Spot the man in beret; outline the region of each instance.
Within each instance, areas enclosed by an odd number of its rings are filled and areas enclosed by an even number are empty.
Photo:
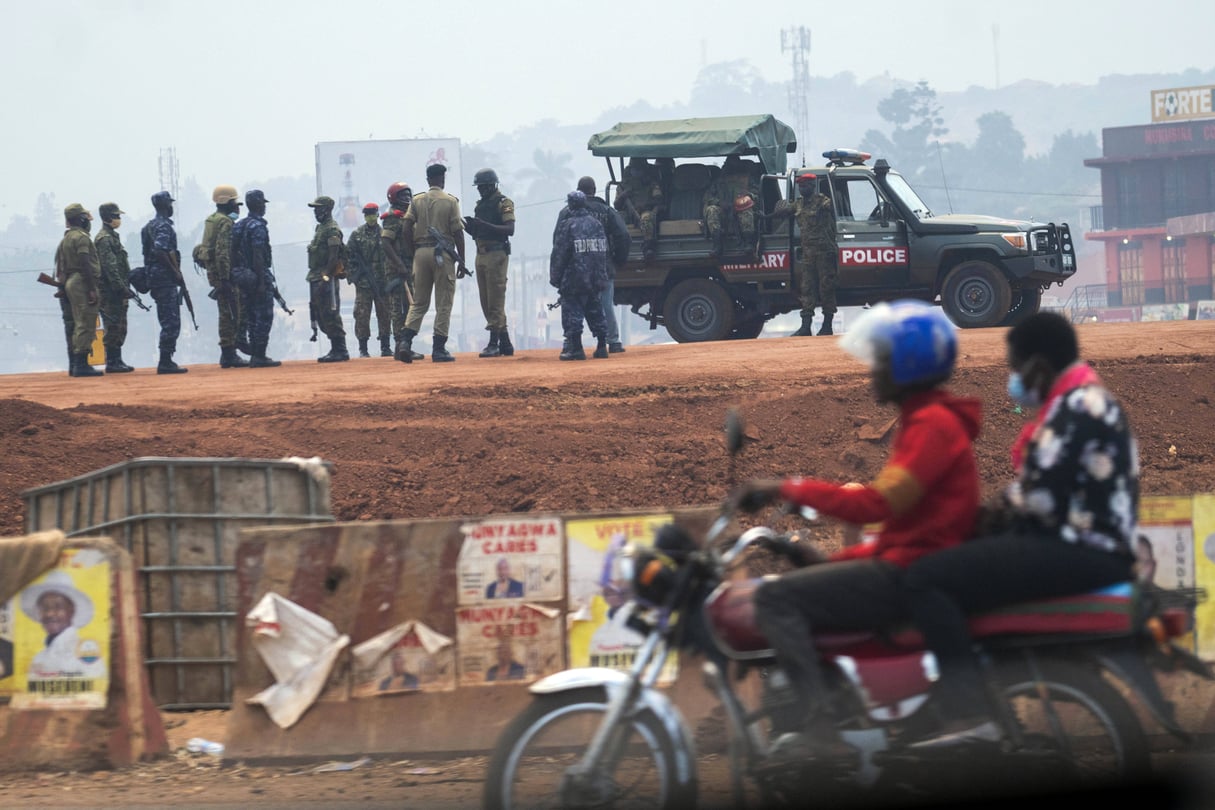
[[[105,371],[109,373],[125,373],[135,370],[123,361],[122,350],[127,334],[127,323],[130,267],[127,253],[116,230],[120,226],[123,213],[115,202],[106,202],[99,207],[99,213],[103,226],[94,240],[101,268],[100,287],[100,313],[104,327],[103,343],[105,348],[106,366]]]
[[[317,360],[323,363],[349,361],[345,332],[340,309],[340,294],[337,281],[346,274],[344,270],[345,248],[342,232],[332,216],[335,201],[330,197],[322,195],[307,205],[313,209],[317,224],[314,236],[307,249],[309,271],[306,278],[310,287],[310,305],[314,319],[323,333],[330,339],[331,350]]]
[[[464,228],[458,199],[444,191],[446,166],[435,163],[425,169],[430,186],[427,192],[414,197],[405,217],[405,252],[414,256],[413,269],[413,302],[406,319],[403,348],[398,346],[398,357],[412,363],[412,339],[416,336],[429,309],[432,292],[435,300],[435,311],[432,362],[450,362],[456,360],[446,348],[458,269],[447,259],[440,265],[435,247],[436,243],[429,233],[430,226],[453,242],[459,258],[459,266],[463,270],[465,262]]]
[[[71,305],[74,326],[69,374],[76,377],[102,376],[103,372],[89,365],[88,358],[94,338],[100,303],[101,268],[96,247],[88,235],[93,215],[79,203],[71,203],[63,210],[67,229],[57,249],[55,259],[57,280],[63,284],[64,293]]]

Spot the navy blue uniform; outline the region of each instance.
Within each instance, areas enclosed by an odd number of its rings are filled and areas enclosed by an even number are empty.
[[[580,342],[584,320],[596,338],[605,337],[606,321],[599,297],[608,284],[608,241],[604,227],[589,209],[583,208],[569,209],[567,217],[559,222],[556,230],[550,265],[550,283],[560,291],[562,305],[562,330],[567,339]]]
[[[252,289],[243,292],[247,306],[249,341],[251,347],[266,347],[273,321],[274,305],[273,289],[275,282],[272,270],[272,255],[267,223],[264,217],[250,214],[235,224],[233,231],[233,257],[234,267],[244,267],[253,271],[258,281]]]
[[[141,237],[144,265],[147,269],[151,286],[150,293],[157,306],[157,315],[160,326],[159,349],[163,352],[174,353],[181,329],[181,310],[182,294],[172,268],[166,265],[158,256],[162,251],[180,260],[175,230],[171,217],[158,214],[141,230]]]
[[[614,279],[617,269],[627,261],[632,239],[627,230],[627,226],[621,215],[598,196],[588,196],[586,202],[587,210],[603,225],[609,244],[608,280],[600,296],[600,301],[604,314],[606,327],[605,336],[610,345],[620,342],[619,329],[614,309]],[[559,213],[554,233],[554,242],[562,222],[568,219],[570,210],[568,206]]]

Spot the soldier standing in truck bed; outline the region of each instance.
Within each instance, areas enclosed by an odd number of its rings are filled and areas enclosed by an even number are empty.
[[[703,215],[714,247],[714,255],[721,257],[723,250],[723,243],[729,215],[737,224],[740,238],[744,246],[755,252],[758,246],[758,235],[755,206],[757,196],[752,176],[751,164],[744,162],[736,155],[729,155],[723,163],[720,176],[705,194]]]
[[[643,254],[648,260],[655,255],[658,222],[662,214],[665,198],[657,169],[641,158],[631,158],[624,171],[623,179],[618,187],[613,206],[624,214],[626,219],[641,231],[643,242]]]

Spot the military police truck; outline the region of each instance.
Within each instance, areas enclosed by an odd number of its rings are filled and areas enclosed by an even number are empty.
[[[1038,311],[1044,289],[1062,283],[1076,272],[1075,250],[1068,224],[1029,222],[982,215],[934,214],[907,181],[884,160],[849,148],[826,151],[820,165],[788,170],[787,155],[798,149],[792,128],[770,115],[623,123],[591,137],[587,148],[606,159],[610,179],[604,191],[611,202],[630,158],[651,159],[665,191],[654,250],[648,259],[643,252],[640,232],[630,225],[634,243],[627,263],[617,271],[614,300],[647,320],[653,330],[661,324],[678,343],[757,337],[772,317],[799,309],[795,265],[800,243],[796,224],[789,217],[771,216],[780,201],[793,198],[795,174],[810,170],[829,185],[837,220],[838,305],[855,306],[904,297],[939,303],[958,327],[1010,326]],[[721,168],[709,159],[741,155],[753,171],[759,222],[758,246],[728,236],[719,255],[703,221],[703,201]]]

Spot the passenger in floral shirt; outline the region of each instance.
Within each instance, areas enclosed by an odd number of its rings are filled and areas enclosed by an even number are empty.
[[[1136,443],[1123,410],[1089,365],[1079,360],[1077,338],[1069,321],[1054,313],[1038,313],[1011,329],[1008,334],[1009,396],[1020,405],[1036,409],[1035,419],[1024,427],[1011,452],[1016,478],[995,508],[989,511],[979,539],[920,558],[907,569],[903,583],[911,616],[940,665],[939,698],[948,719],[943,735],[918,743],[921,748],[999,740],[1001,731],[991,716],[965,616],[1014,603],[1082,593],[1133,580],[1135,522],[1137,513],[1139,468]]]

